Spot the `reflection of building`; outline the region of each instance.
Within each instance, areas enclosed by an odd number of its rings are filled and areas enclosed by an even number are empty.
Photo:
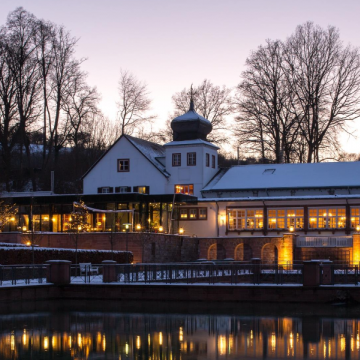
[[[97,359],[101,358],[112,359],[128,358],[133,359],[220,359],[316,359],[360,359],[359,319],[341,319],[308,317],[300,318],[223,316],[209,315],[178,315],[168,314],[164,315],[107,313],[72,313],[11,316],[1,318],[0,347],[0,358],[6,360],[37,358],[55,359],[60,358]]]
[[[180,226],[187,235],[215,239],[228,239],[236,244],[227,247],[226,243],[213,242],[207,245],[206,256],[212,258],[230,257],[239,260],[247,260],[256,255],[271,263],[283,263],[314,258],[329,258],[343,262],[360,263],[360,235],[356,235],[360,227],[360,163],[274,164],[235,166],[228,169],[218,169],[218,148],[205,139],[211,130],[210,122],[197,114],[191,101],[189,112],[172,120],[173,140],[163,146],[129,136],[124,134],[89,170],[83,178],[83,195],[25,194],[18,196],[7,194],[1,196],[19,204],[19,213],[5,230],[29,229],[58,232],[68,231],[71,220],[72,202],[81,198],[87,205],[94,208],[111,210],[134,209],[134,219],[129,213],[106,214],[93,212],[89,218],[92,231],[125,231],[125,224],[132,224],[134,230],[145,230],[177,233]],[[298,234],[296,241],[283,236],[290,232]],[[32,222],[28,220],[32,213]]]

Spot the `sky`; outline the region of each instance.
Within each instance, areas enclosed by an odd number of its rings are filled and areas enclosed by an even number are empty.
[[[345,44],[360,46],[360,1],[356,0],[341,1],[321,0],[162,0],[1,0],[0,24],[5,24],[8,13],[21,6],[39,18],[62,25],[79,39],[75,56],[88,58],[83,65],[83,69],[88,72],[89,84],[97,87],[102,96],[100,106],[105,115],[114,120],[116,116],[117,85],[121,69],[131,72],[140,80],[147,83],[152,101],[152,112],[157,115],[157,126],[163,126],[173,110],[172,95],[193,84],[198,85],[205,79],[211,80],[214,84],[233,88],[239,83],[241,73],[245,68],[245,62],[250,53],[267,39],[285,39],[293,33],[297,25],[310,20],[323,27],[330,25],[336,26],[340,31],[341,38]],[[352,126],[359,139],[342,136],[342,143],[345,151],[359,153],[360,119]]]

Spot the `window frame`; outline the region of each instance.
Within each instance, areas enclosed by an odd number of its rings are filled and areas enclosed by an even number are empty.
[[[187,166],[196,166],[196,152],[190,152],[188,153],[187,154]]]
[[[129,158],[125,158],[123,159],[117,159],[117,172],[129,172],[130,170],[130,160]],[[123,170],[120,170],[120,162],[124,162],[127,161],[127,169]]]
[[[215,169],[216,167],[216,159],[215,155],[212,155],[212,165],[211,163],[212,167],[213,168]]]
[[[177,194],[194,195],[194,184],[175,184],[174,187],[174,193]],[[182,188],[188,187],[189,189],[189,190],[186,194],[185,190],[184,192],[179,192],[177,191],[177,187],[184,187]],[[190,187],[192,187],[192,191],[190,194]]]
[[[346,206],[320,206],[322,207],[316,206],[318,207],[308,207],[308,230],[317,230],[319,231],[324,230],[331,230],[329,231],[346,229]],[[318,215],[310,215],[310,210],[316,210]],[[327,215],[319,215],[319,210],[325,210]],[[329,215],[329,210],[336,210],[336,215]],[[312,219],[316,219],[316,227],[311,226]],[[324,225],[323,227],[319,227],[319,218]],[[339,220],[343,221],[343,226],[339,227]],[[331,221],[335,221],[335,227],[331,226]],[[342,210],[343,214],[339,214],[339,210]]]
[[[226,209],[227,213],[226,226],[227,231],[260,231],[264,230],[264,212],[263,208],[238,208],[230,207]],[[248,227],[248,221],[250,221],[255,219],[253,227]],[[231,226],[229,221],[236,219],[235,226]],[[244,227],[238,228],[239,220],[240,218],[240,222],[244,224]],[[230,213],[234,211],[236,212],[236,217],[231,217]],[[255,215],[248,215],[248,212],[250,212],[253,211]],[[239,216],[239,212],[244,212],[244,216]],[[262,214],[261,216],[257,216],[257,212],[261,212]],[[262,220],[262,226],[259,225]]]
[[[360,207],[358,206],[351,206],[350,209],[350,228],[356,230],[356,228],[359,224],[360,226]],[[353,214],[353,210],[357,210],[357,213]]]
[[[207,207],[180,207],[179,212],[178,220],[181,221],[202,221],[207,220]],[[205,217],[201,218],[200,217],[200,210],[205,210]],[[194,211],[195,215],[196,216],[192,218],[190,217],[191,211]],[[186,218],[181,217],[182,214],[186,214]]]
[[[284,208],[267,208],[267,228],[269,231],[288,230],[292,227],[296,230],[304,230],[305,226],[305,209],[302,207],[296,207]],[[275,227],[270,227],[270,220],[275,218]],[[281,218],[284,222],[284,227],[279,227],[278,225]],[[277,211],[284,211],[284,216],[279,216]],[[275,215],[270,216],[270,211],[276,211]],[[296,212],[298,211],[302,211],[302,215],[297,215]],[[294,212],[294,215],[290,215],[289,212]],[[301,223],[302,227],[299,226],[299,223]]]
[[[173,167],[177,167],[181,166],[181,153],[173,153],[172,156],[172,165]],[[178,156],[178,161],[175,161],[175,157]]]

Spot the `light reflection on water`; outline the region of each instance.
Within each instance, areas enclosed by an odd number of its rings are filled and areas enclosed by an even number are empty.
[[[170,360],[183,359],[343,359],[360,359],[359,318],[340,318],[305,316],[295,317],[250,316],[200,315],[129,313],[83,312],[65,311],[60,313],[41,313],[0,316],[0,359],[144,359],[149,360],[166,359]]]

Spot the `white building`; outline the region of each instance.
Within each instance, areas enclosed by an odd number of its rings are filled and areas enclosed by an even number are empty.
[[[298,234],[297,247],[308,247],[308,255],[318,247],[330,247],[334,257],[360,262],[360,237],[356,252],[353,246],[353,238],[360,230],[360,162],[304,164],[271,164],[236,166],[226,169],[218,169],[218,148],[205,139],[212,129],[211,123],[196,113],[191,100],[189,112],[172,120],[173,140],[163,146],[124,134],[84,175],[82,200],[96,208],[115,209],[134,209],[134,217],[130,219],[128,214],[104,217],[100,214],[93,214],[92,225],[93,231],[123,230],[123,224],[131,222],[134,230],[178,232],[181,227],[186,235],[216,239],[225,239],[241,241],[241,239],[280,238],[290,232]],[[67,202],[71,197],[67,196],[34,199],[39,203],[47,204],[52,202],[54,206],[45,205],[38,211],[39,231],[66,231],[70,210]],[[18,226],[30,226],[26,222],[29,216],[25,214],[19,214]]]

